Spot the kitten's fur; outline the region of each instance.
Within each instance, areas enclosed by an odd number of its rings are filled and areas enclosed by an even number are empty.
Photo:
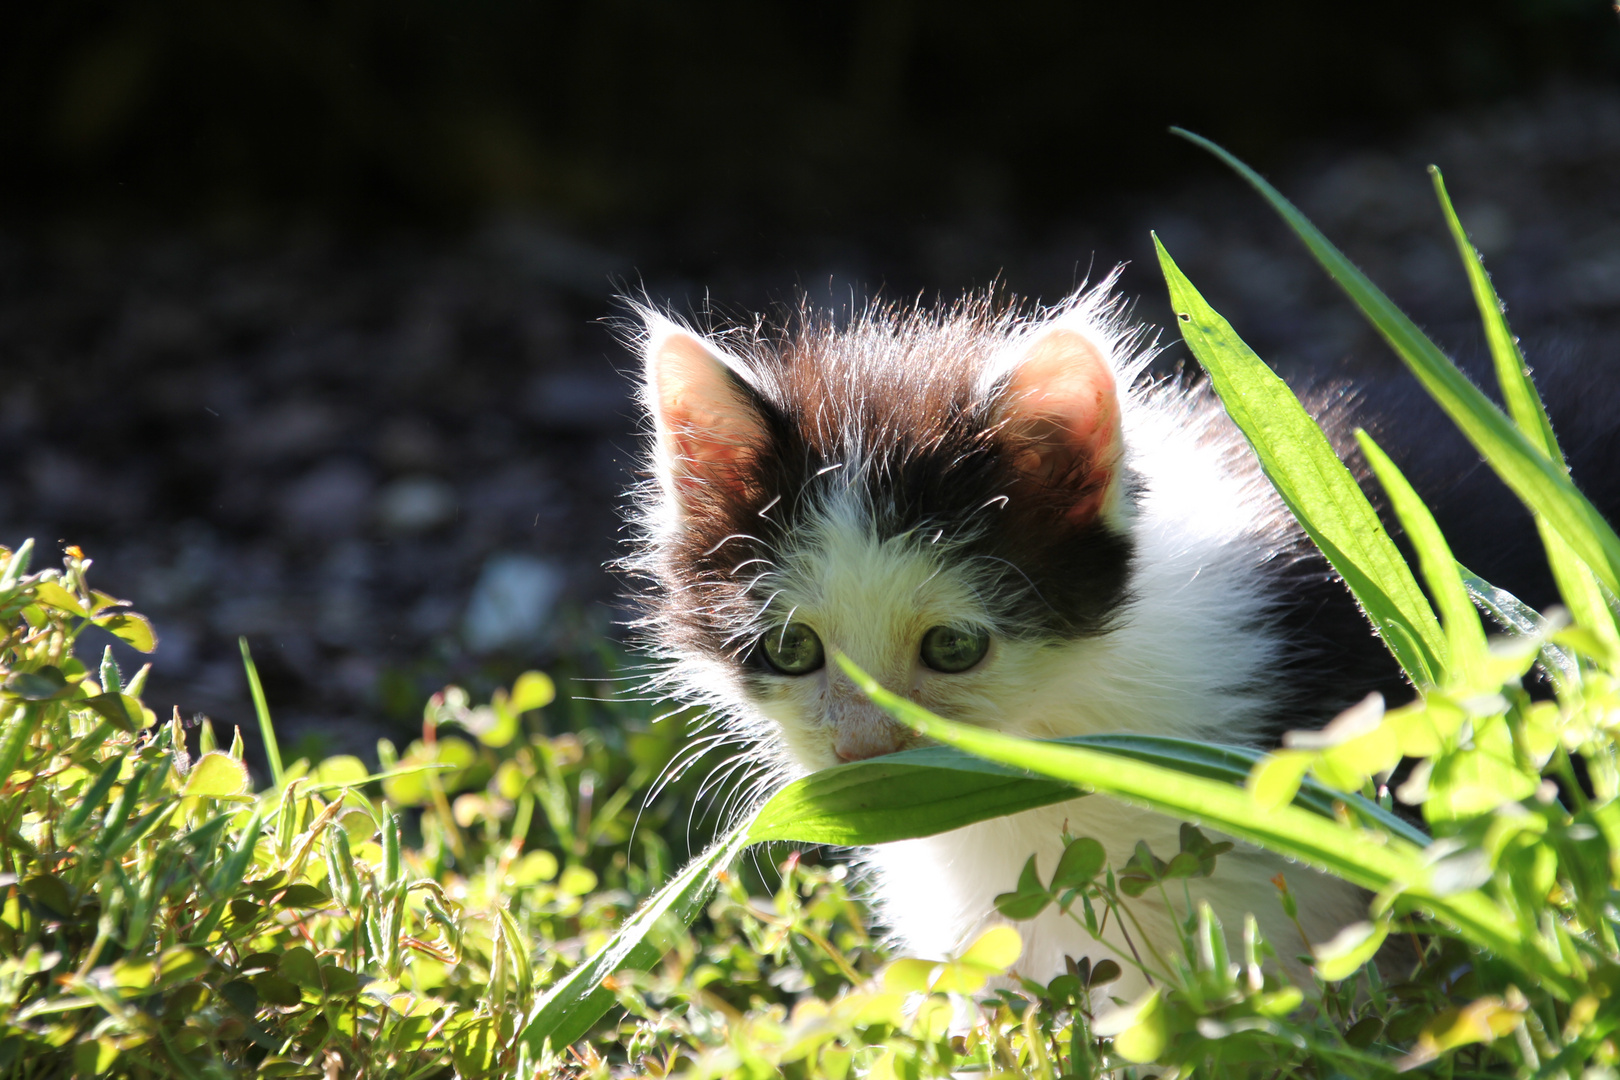
[[[643,307],[644,403],[653,424],[650,481],[637,503],[637,552],[631,564],[647,581],[645,628],[665,666],[660,690],[711,709],[756,765],[762,792],[805,772],[915,744],[829,665],[802,676],[778,675],[761,656],[760,638],[786,622],[802,622],[889,687],[950,718],[1037,738],[1128,731],[1228,743],[1266,744],[1279,728],[1316,726],[1390,670],[1376,643],[1259,471],[1252,454],[1208,391],[1145,376],[1152,346],[1122,318],[1107,281],[1052,308],[1007,308],[976,296],[945,310],[870,307],[845,325],[807,309],[788,331],[735,330],[711,339]],[[864,854],[880,916],[914,955],[944,956],[997,919],[992,897],[1011,888],[1030,853],[1050,873],[1064,829],[1101,840],[1117,868],[1142,838],[1166,858],[1176,850],[1178,823],[1098,796],[922,839],[881,846]],[[1320,942],[1366,911],[1356,890],[1256,850],[1239,848],[1192,891],[1208,898],[1233,934],[1251,911],[1282,956],[1301,951],[1269,879],[1285,870],[1308,936]],[[1022,975],[1045,980],[1062,969],[1064,956],[1101,955],[1086,933],[1050,909],[1023,932]],[[991,630],[989,653],[970,670],[946,675],[919,662],[919,639],[932,626],[966,624]],[[1152,891],[1133,906],[1155,946],[1173,944],[1169,920]],[[1127,953],[1115,925],[1108,944]]]

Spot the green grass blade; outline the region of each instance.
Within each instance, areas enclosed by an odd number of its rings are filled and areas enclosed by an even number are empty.
[[[865,693],[900,722],[934,740],[990,760],[1070,783],[1141,807],[1199,823],[1290,858],[1297,859],[1366,889],[1398,891],[1401,904],[1427,911],[1476,945],[1490,949],[1563,1000],[1572,1000],[1581,987],[1562,961],[1527,943],[1508,914],[1477,890],[1442,896],[1428,886],[1431,872],[1421,848],[1396,837],[1377,837],[1359,829],[1341,826],[1293,805],[1263,811],[1246,792],[1223,783],[1078,746],[1059,746],[945,720],[885,689],[839,653],[835,661]]]
[[[1366,432],[1358,429],[1355,433],[1364,455],[1390,500],[1390,504],[1417,553],[1424,577],[1439,607],[1448,642],[1448,682],[1459,685],[1473,685],[1472,678],[1486,657],[1487,645],[1484,629],[1449,547],[1431,513],[1397,467]]]
[[[1184,340],[1205,370],[1229,415],[1254,448],[1263,469],[1291,511],[1346,582],[1388,648],[1415,683],[1432,686],[1446,654],[1445,636],[1415,578],[1350,472],[1338,458],[1324,434],[1284,382],[1269,369],[1190,283],[1155,236],[1155,244]]]
[[[727,867],[748,844],[751,820],[742,822],[699,857],[690,861],[675,877],[641,907],[598,952],[540,995],[529,1014],[520,1037],[537,1056],[547,1040],[556,1051],[582,1038],[615,1001],[615,994],[601,985],[604,978],[621,969],[648,970],[661,958],[667,943],[657,940],[656,927],[667,914],[688,926],[703,909],[716,884],[716,874]]]
[[[239,636],[239,644],[252,698],[272,776],[273,786],[279,789],[283,784],[284,769],[267,702],[257,670],[252,658],[246,636]]]
[[[1195,742],[1167,737],[1115,734],[1064,738],[1054,742],[1091,748],[1124,755],[1149,764],[1157,765],[1184,773],[1243,786],[1257,763],[1268,755],[1267,751],[1246,747]],[[1295,799],[1295,804],[1331,820],[1340,820],[1339,806],[1348,807],[1359,816],[1420,847],[1430,843],[1430,837],[1420,829],[1362,796],[1339,792],[1306,775]]]
[[[749,833],[750,843],[783,840],[856,846],[934,835],[970,824],[1079,797],[1071,784],[1049,780],[974,759],[947,748],[931,747],[819,770],[788,785],[765,804]]]
[[[1465,586],[1476,605],[1487,613],[1502,627],[1521,635],[1530,635],[1542,632],[1545,620],[1542,615],[1510,593],[1491,584],[1459,564],[1458,568]],[[1551,641],[1546,641],[1540,650],[1541,662],[1557,694],[1562,695],[1566,685],[1574,685],[1579,677],[1577,661],[1569,652]]]
[[[1497,378],[1509,415],[1528,440],[1568,475],[1567,465],[1544,406],[1529,375],[1527,364],[1505,317],[1505,309],[1463,227],[1448,194],[1441,171],[1432,165],[1430,172],[1438,200],[1464,266],[1483,325]],[[1613,612],[1589,566],[1581,560],[1545,518],[1538,512],[1535,519],[1560,593],[1578,624],[1593,630],[1613,648],[1620,649],[1620,634]]]
[[[1296,208],[1259,175],[1216,144],[1179,128],[1172,131],[1210,152],[1234,169],[1272,205],[1325,269],[1364,314],[1507,485],[1535,512],[1540,513],[1611,592],[1620,592],[1620,538],[1573,485],[1560,466],[1539,450],[1481,390],[1468,380],[1431,340]]]
[[[764,805],[749,832],[750,842],[790,841],[848,846],[876,844],[933,835],[982,821],[1082,796],[1073,785],[979,758],[949,746],[931,746],[821,770],[790,784]],[[1049,740],[1053,744],[1091,748],[1241,787],[1263,752],[1255,749],[1144,735],[1098,735]],[[1422,847],[1429,839],[1422,831],[1360,796],[1345,796],[1307,776],[1295,803],[1325,818],[1335,819],[1337,805],[1349,806],[1364,818]]]
[[[1429,171],[1450,232],[1464,265],[1476,305],[1480,313],[1493,363],[1509,414],[1531,443],[1562,466],[1565,462],[1542,402],[1531,380],[1516,338],[1506,322],[1504,307],[1462,225],[1447,192],[1442,174],[1436,166],[1430,166]]]

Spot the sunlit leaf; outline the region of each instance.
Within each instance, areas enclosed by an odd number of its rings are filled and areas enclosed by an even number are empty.
[[[119,612],[114,614],[99,616],[93,620],[96,625],[106,630],[140,652],[150,653],[155,650],[157,643],[156,635],[151,623],[143,616],[130,612]]]
[[[245,765],[223,752],[215,751],[201,756],[193,766],[187,777],[182,793],[187,797],[203,796],[219,798],[227,798],[243,794],[250,789],[251,779]]]
[[[1247,781],[1247,786],[1251,795],[1262,809],[1269,810],[1291,803],[1299,789],[1301,782],[1316,756],[1314,752],[1299,750],[1279,750],[1269,755],[1256,764]]]
[[[1436,1016],[1424,1027],[1411,1051],[1396,1064],[1404,1072],[1431,1061],[1448,1050],[1478,1042],[1490,1042],[1503,1035],[1509,1034],[1524,1022],[1524,1009],[1511,1007],[1500,996],[1488,995],[1464,1006],[1448,1008]]]
[[[127,694],[117,693],[108,693],[90,697],[78,703],[94,710],[121,731],[132,732],[142,729],[146,723],[146,717],[139,700]]]
[[[39,603],[80,617],[89,617],[90,613],[71,592],[55,581],[38,581],[34,589],[34,595]]]
[[[512,688],[508,706],[514,714],[519,714],[548,705],[555,699],[556,694],[554,682],[546,673],[535,671],[528,671],[519,676]]]
[[[1388,935],[1390,925],[1386,919],[1376,923],[1363,921],[1345,927],[1329,942],[1313,946],[1313,966],[1320,977],[1329,982],[1345,979],[1371,960]]]
[[[997,974],[1003,974],[1011,968],[1021,953],[1023,945],[1019,933],[1013,928],[1003,924],[986,929],[958,958],[959,962],[982,968]]]
[[[1098,1016],[1093,1026],[1094,1033],[1104,1037],[1113,1036],[1113,1050],[1130,1062],[1148,1063],[1159,1059],[1169,1041],[1169,1019],[1165,1011],[1160,990],[1154,988],[1128,1006],[1118,1008]]]
[[[362,782],[368,777],[368,770],[359,758],[351,755],[338,755],[323,759],[316,767],[311,775],[311,783],[317,787],[328,785],[354,785]]]
[[[1420,685],[1431,683],[1445,654],[1445,640],[1428,602],[1350,471],[1341,462],[1321,430],[1285,383],[1265,365],[1191,284],[1155,237],[1159,258],[1183,338],[1206,371],[1228,414],[1250,442],[1268,478],[1306,532],[1342,577],[1403,669]]]

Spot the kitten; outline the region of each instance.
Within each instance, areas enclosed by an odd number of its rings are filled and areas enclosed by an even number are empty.
[[[1050,308],[1003,306],[980,294],[943,309],[870,306],[845,324],[806,308],[792,328],[702,335],[642,306],[643,401],[651,420],[650,481],[639,495],[634,569],[648,581],[644,628],[665,667],[660,690],[714,711],[725,737],[744,743],[760,795],[805,772],[909,748],[918,741],[865,699],[827,660],[837,648],[892,689],[944,716],[1034,738],[1124,732],[1263,746],[1283,727],[1315,727],[1394,670],[1348,598],[1281,504],[1238,433],[1206,390],[1146,375],[1154,344],[1124,319],[1109,279]],[[911,955],[943,957],[998,920],[992,897],[1012,888],[1029,854],[1050,873],[1068,830],[1099,839],[1118,868],[1142,839],[1165,858],[1177,850],[1178,822],[1097,796],[865,852],[878,913]],[[1320,943],[1367,911],[1355,888],[1242,846],[1191,892],[1210,901],[1235,941],[1250,911],[1282,957],[1301,951],[1270,878],[1285,871],[1307,936]],[[1131,946],[1112,923],[1104,948],[1053,909],[1019,928],[1026,946],[1017,973],[1044,981],[1063,970],[1064,957],[1117,955],[1128,973]],[[1136,948],[1174,948],[1172,917],[1152,891],[1131,906],[1149,937]]]

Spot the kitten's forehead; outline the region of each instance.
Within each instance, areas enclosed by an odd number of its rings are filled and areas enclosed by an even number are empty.
[[[851,654],[860,662],[880,663],[897,643],[914,642],[927,628],[944,623],[987,622],[992,616],[973,589],[968,566],[940,547],[942,530],[886,535],[874,527],[872,511],[860,490],[853,486],[822,504],[789,541],[795,546],[785,554],[770,582],[773,591],[767,621],[802,618],[816,626],[833,645]]]

